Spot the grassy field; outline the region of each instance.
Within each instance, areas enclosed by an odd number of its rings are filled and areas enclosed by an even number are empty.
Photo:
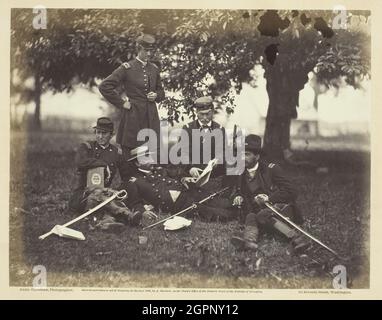
[[[89,230],[87,221],[74,224],[74,229],[82,231],[86,237],[85,241],[63,239],[53,236],[41,241],[38,236],[48,231],[56,224],[62,224],[73,217],[64,214],[70,194],[75,184],[74,156],[76,147],[81,139],[85,139],[87,135],[45,133],[28,135],[18,132],[11,135],[10,223],[10,286],[31,286],[34,275],[32,271],[34,265],[44,265],[48,272],[48,286],[131,287],[228,288],[332,288],[332,279],[323,269],[308,258],[293,255],[287,243],[268,235],[263,235],[260,240],[260,251],[256,253],[236,252],[229,241],[232,234],[241,227],[235,222],[224,224],[195,221],[188,229],[175,232],[166,232],[161,227],[144,231],[138,228],[127,227],[123,232],[116,234]],[[354,288],[367,288],[369,284],[369,184],[370,153],[355,151],[336,151],[322,141],[325,150],[306,151],[303,156],[328,169],[318,174],[315,169],[290,167],[299,190],[299,204],[306,218],[304,228],[343,255],[350,256],[351,260],[346,265],[350,279],[348,286]],[[137,243],[140,235],[146,235],[149,241],[144,245]],[[318,251],[314,257],[320,260],[329,255]],[[339,262],[330,260],[328,272]]]

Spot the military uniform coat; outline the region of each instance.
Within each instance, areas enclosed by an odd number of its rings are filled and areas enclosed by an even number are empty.
[[[246,169],[241,176],[233,176],[227,177],[233,187],[233,197],[240,195],[244,198],[243,208],[246,214],[253,212],[254,213],[258,212],[261,208],[254,202],[254,197],[259,194],[267,194],[270,202],[274,204],[279,203],[290,204],[295,212],[296,220],[297,221],[303,220],[296,204],[297,192],[292,182],[279,165],[272,163],[260,162],[254,177],[252,179]]]
[[[121,150],[111,144],[107,147],[103,148],[95,141],[88,141],[80,145],[75,158],[76,167],[77,167],[78,184],[70,200],[69,205],[72,209],[78,209],[83,198],[83,195],[86,188],[87,180],[87,170],[98,167],[102,167],[106,168],[108,166],[111,174],[109,180],[105,181],[104,186],[109,187],[118,170],[122,179],[124,176],[128,175],[129,169],[129,164],[123,159]]]
[[[103,80],[99,87],[100,92],[108,102],[114,105],[122,112],[116,139],[117,143],[130,148],[138,147],[137,136],[140,129],[147,128],[153,129],[159,135],[160,124],[156,102],[161,102],[164,98],[164,92],[160,78],[160,70],[155,64],[148,62],[145,67],[140,61],[135,59],[127,63],[124,63],[109,76]],[[131,110],[123,109],[124,100],[118,90],[122,90],[124,95],[129,99],[131,106]],[[157,92],[157,97],[155,102],[149,102],[146,95],[150,92]]]
[[[126,202],[127,206],[133,211],[138,210],[144,212],[144,204],[150,204],[154,206],[156,210],[160,210],[167,213],[176,213],[209,196],[213,192],[202,188],[193,188],[187,189],[177,180],[168,176],[166,170],[157,171],[156,170],[146,173],[140,172],[134,177],[132,177],[125,188],[128,194],[128,198]],[[221,197],[217,197],[208,201],[208,203],[198,206],[198,210],[199,214],[212,220],[221,219],[228,220],[233,218],[235,213],[231,208],[231,204],[228,200]]]
[[[201,126],[198,120],[194,120],[183,127],[183,128],[187,133],[188,137],[181,137],[181,141],[188,138],[188,153],[186,157],[189,163],[184,166],[184,170],[188,173],[189,169],[192,167],[196,167],[202,169],[204,169],[210,160],[218,157],[223,160],[223,164],[219,164],[213,171],[212,176],[216,176],[221,175],[225,173],[224,157],[225,145],[226,141],[225,136],[225,129],[218,122],[212,121],[209,131],[205,130],[204,133],[206,136],[214,130],[219,130],[221,133],[222,141],[217,141],[213,135],[211,135],[211,155],[208,159],[203,157],[203,149],[205,144],[204,142],[207,138],[205,139],[201,136],[200,143],[200,152],[196,159],[200,159],[199,163],[193,163],[193,143],[196,143],[193,141],[192,134],[193,130],[197,130],[200,131],[204,130]],[[215,137],[218,138],[220,135]]]
[[[164,170],[156,170],[146,173],[138,170],[135,176],[130,178],[130,180],[125,188],[128,194],[127,205],[133,210],[144,211],[143,204],[151,204],[158,210],[160,209],[166,212],[172,212],[180,206],[184,204],[185,198],[182,193],[187,189],[177,180],[168,176]],[[171,195],[173,193],[173,198]]]

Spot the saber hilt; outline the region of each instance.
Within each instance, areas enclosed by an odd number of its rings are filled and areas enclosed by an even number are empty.
[[[101,203],[79,216],[62,225],[62,227],[67,227],[72,224],[88,216],[99,209],[115,199],[116,198],[119,200],[123,200],[127,195],[127,194],[126,190],[121,190],[116,192],[111,196]],[[42,240],[54,233],[54,227],[52,230],[38,237],[41,241]]]

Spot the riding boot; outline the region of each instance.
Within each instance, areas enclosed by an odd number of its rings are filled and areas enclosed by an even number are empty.
[[[310,245],[309,241],[307,241],[303,235],[299,235],[296,231],[296,230],[292,228],[287,224],[274,218],[272,218],[273,222],[273,228],[290,240],[294,250],[294,252],[299,253],[301,253],[305,251]]]
[[[241,235],[236,235],[231,238],[231,243],[239,250],[256,250],[258,247],[257,242],[258,234],[258,230],[257,226],[253,225],[246,225],[244,231]]]

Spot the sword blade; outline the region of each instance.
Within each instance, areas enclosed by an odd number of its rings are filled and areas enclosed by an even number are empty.
[[[296,229],[315,242],[336,256],[336,257],[341,259],[340,255],[334,250],[329,247],[319,240],[313,236],[311,235],[296,224],[284,216],[269,203],[267,202],[264,204],[273,212],[279,217],[287,223],[294,227]]]
[[[216,192],[201,200],[195,204],[195,203],[188,207],[182,210],[177,213],[170,216],[152,224],[143,228],[142,230],[145,230],[149,228],[153,227],[162,223],[172,218],[188,211],[197,207],[197,204],[201,204],[211,199],[217,195],[227,190],[228,190],[229,187],[226,187]]]

